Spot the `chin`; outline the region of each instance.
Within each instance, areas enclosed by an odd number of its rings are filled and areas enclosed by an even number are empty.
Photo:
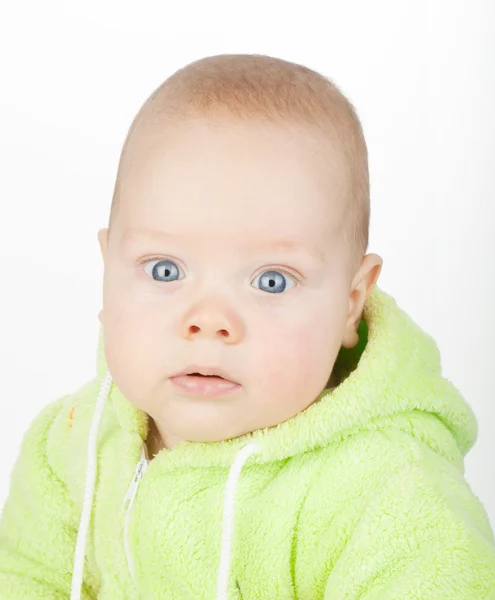
[[[168,417],[163,419],[164,428],[178,438],[197,443],[210,443],[224,441],[242,436],[251,431],[249,422],[242,418],[244,410],[239,410],[239,406],[229,403],[224,404],[220,401],[204,401],[184,402],[184,398],[175,398],[163,408],[163,413]]]

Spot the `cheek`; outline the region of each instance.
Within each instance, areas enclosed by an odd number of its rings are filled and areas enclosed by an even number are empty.
[[[122,316],[115,312],[107,315],[104,328],[105,353],[108,366],[118,386],[131,397],[136,397],[143,393],[143,387],[155,377],[157,372],[156,359],[158,354],[150,344],[152,341],[145,327],[137,320]]]
[[[270,336],[266,336],[260,343],[259,347],[262,349],[258,357],[258,373],[254,374],[259,384],[263,386],[268,398],[278,394],[284,388],[298,389],[306,387],[318,368],[317,361],[322,361],[321,339],[308,330],[307,324],[296,328],[279,330]]]

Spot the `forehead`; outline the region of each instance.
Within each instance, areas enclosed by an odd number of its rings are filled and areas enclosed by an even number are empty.
[[[175,126],[157,130],[148,127],[146,135],[136,142],[121,177],[122,229],[147,230],[196,233],[209,231],[213,235],[230,233],[233,239],[270,239],[281,247],[280,241],[287,250],[310,240],[320,241],[329,232],[339,213],[339,206],[345,190],[336,158],[313,136],[297,128],[237,123],[229,126],[200,122],[181,127]]]
[[[199,119],[175,123],[157,124],[147,123],[134,136],[126,151],[119,179],[125,180],[124,195],[130,196],[145,189],[149,193],[161,186],[158,192],[169,191],[179,182],[182,187],[213,186],[224,191],[230,191],[229,186],[236,185],[235,195],[241,193],[243,188],[262,186],[268,191],[304,191],[304,195],[324,195],[331,199],[338,199],[346,190],[346,165],[339,147],[319,130],[296,124],[269,123],[256,121],[242,122],[237,121],[219,122]]]

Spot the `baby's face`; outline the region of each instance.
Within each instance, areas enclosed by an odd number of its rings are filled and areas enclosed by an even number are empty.
[[[105,264],[103,310],[99,315],[103,326],[107,364],[119,389],[130,401],[153,417],[166,441],[220,441],[284,422],[313,403],[326,386],[341,345],[349,304],[350,277],[335,225],[339,214],[339,195],[345,193],[345,180],[336,157],[333,162],[313,136],[295,129],[235,122],[215,127],[204,120],[142,136],[135,142],[122,177],[120,209],[106,249],[106,229],[99,232]],[[231,393],[218,396],[197,395],[180,390],[170,378],[191,364],[220,367],[241,385]]]

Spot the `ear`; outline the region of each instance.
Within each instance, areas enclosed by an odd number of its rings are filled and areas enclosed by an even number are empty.
[[[105,261],[108,243],[108,228],[106,228],[98,231],[98,238],[103,261]]]
[[[357,332],[358,327],[362,317],[363,308],[377,281],[382,269],[383,259],[376,254],[368,254],[363,260],[361,267],[356,275],[352,288],[349,300],[349,311],[347,321],[345,327],[344,338],[341,345],[346,348],[352,348],[358,343],[359,339]]]

